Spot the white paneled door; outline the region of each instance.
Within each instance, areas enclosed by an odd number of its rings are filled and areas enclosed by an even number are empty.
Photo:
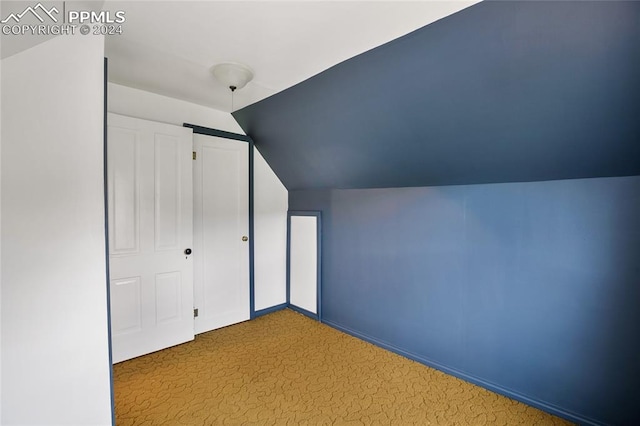
[[[194,163],[194,288],[195,307],[199,310],[195,321],[195,332],[201,333],[243,321],[250,318],[249,269],[248,160],[248,143],[197,134],[193,137],[196,156]]]
[[[108,114],[108,205],[111,312],[113,362],[119,362],[194,339],[193,300],[193,256],[189,254],[193,243],[192,129],[121,116]]]

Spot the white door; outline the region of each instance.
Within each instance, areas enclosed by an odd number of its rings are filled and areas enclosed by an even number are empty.
[[[196,156],[194,167],[194,296],[198,315],[195,320],[195,333],[201,333],[243,321],[248,320],[250,315],[249,299],[248,186],[248,143],[209,136],[195,134],[193,139]]]
[[[192,129],[121,116],[108,114],[108,197],[111,313],[113,362],[119,362],[194,339],[193,304],[193,258],[185,254],[185,250],[192,247]]]

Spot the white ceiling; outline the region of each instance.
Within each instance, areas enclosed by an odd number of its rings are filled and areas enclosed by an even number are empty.
[[[27,33],[19,35],[6,35],[0,31],[0,58],[3,59],[28,49],[34,46],[56,37],[55,35],[44,35]],[[65,7],[70,10],[100,11],[105,0],[59,0],[55,1],[49,0],[40,1],[49,9],[55,7],[60,13],[63,9],[63,4],[66,3]],[[0,20],[5,19],[10,13],[18,14],[22,12],[28,7],[36,5],[38,1],[23,0],[17,1],[12,1],[0,0]],[[19,22],[23,25],[38,25],[41,23],[32,15],[28,14]],[[46,21],[45,24],[51,23]]]
[[[106,0],[105,10],[125,10],[126,22],[122,25],[123,35],[106,36],[106,55],[109,59],[109,81],[157,93],[226,111],[231,111],[231,95],[228,89],[214,79],[210,72],[210,67],[222,62],[240,62],[254,69],[254,80],[234,94],[234,110],[258,101],[290,87],[343,61],[401,36],[471,5],[478,1],[192,1],[114,1]]]

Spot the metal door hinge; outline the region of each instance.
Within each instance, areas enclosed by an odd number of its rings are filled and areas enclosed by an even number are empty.
[[[195,160],[196,160],[197,156],[197,154],[194,150],[192,154],[192,159]]]
[[[197,317],[198,317],[198,308],[194,308],[194,318]]]

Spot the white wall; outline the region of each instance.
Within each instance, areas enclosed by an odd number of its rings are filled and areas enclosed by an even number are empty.
[[[184,122],[236,133],[244,133],[231,114],[203,106],[153,93],[116,84],[108,83],[108,111],[133,117],[182,126]]]
[[[286,220],[288,205],[288,192],[256,149],[254,154],[254,191],[255,257],[255,309],[258,310],[285,303],[286,299]],[[245,134],[231,114],[210,108],[125,86],[109,83],[108,90],[108,111],[124,115],[177,125],[188,123],[236,133]]]
[[[2,308],[1,310],[2,302],[2,282],[1,253],[1,237],[0,240],[0,425],[2,422]],[[1,210],[2,212],[1,203],[1,162],[2,132],[2,118],[0,112],[0,235],[2,235],[1,228]],[[2,80],[2,60],[0,60],[0,83]],[[0,1],[0,16],[5,16],[2,13],[2,5]],[[2,111],[2,96],[0,96],[0,111]]]
[[[254,152],[254,215],[255,237],[254,242],[255,256],[254,260],[255,270],[255,309],[260,310],[281,304],[286,302],[286,246],[287,226],[288,192],[284,186],[256,148]]]
[[[77,35],[57,37],[3,60],[1,82],[2,112],[1,204],[2,286],[1,314],[2,340],[2,424],[61,425],[106,425],[111,423],[110,370],[108,349],[103,189],[103,69],[104,41],[102,37]]]
[[[318,238],[317,227],[317,217],[311,216],[296,216],[292,215],[291,219],[290,274],[290,304],[302,308],[312,313],[317,314],[317,300],[318,282],[317,278],[318,264],[317,260],[318,256],[317,249]]]

